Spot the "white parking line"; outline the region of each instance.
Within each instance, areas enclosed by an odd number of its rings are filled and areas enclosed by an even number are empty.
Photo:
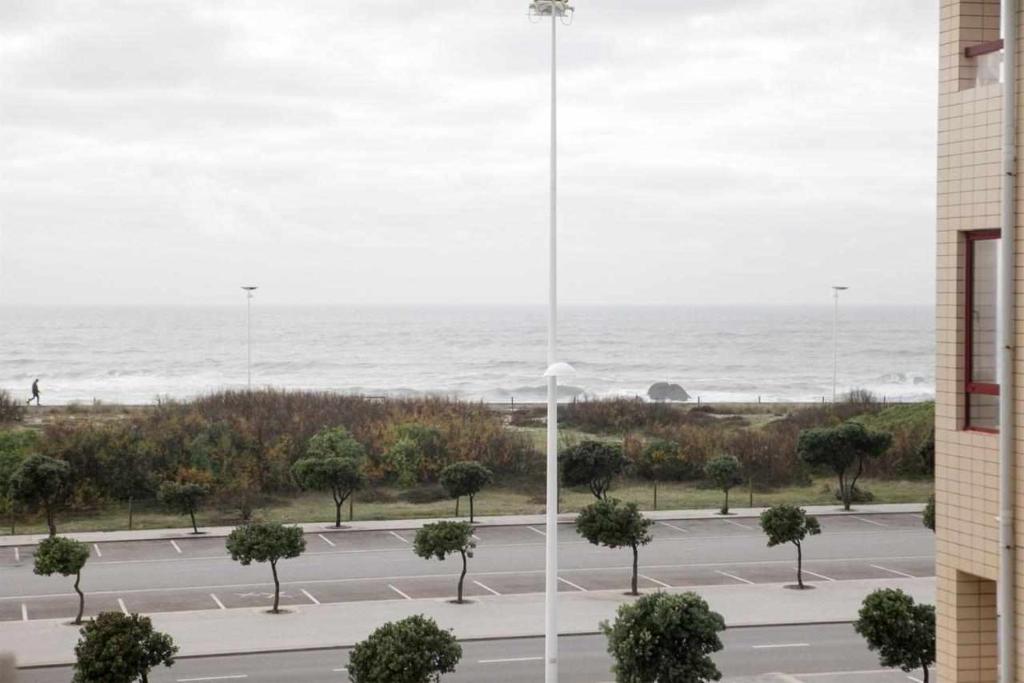
[[[749,530],[756,528],[742,523],[727,519],[724,519],[725,522],[744,529]]]
[[[126,615],[130,614],[129,613],[127,609],[123,599],[119,598],[118,597],[117,601],[120,608],[122,612]]]
[[[856,516],[852,516],[851,518],[865,523],[881,527],[889,527],[890,525],[872,520],[862,517]]]
[[[836,671],[830,672],[819,672],[803,673],[787,674],[798,680],[806,678],[836,677],[841,676],[855,676],[874,675],[893,674],[893,669],[877,669],[873,670]]]
[[[393,531],[390,531],[390,534],[397,538],[403,542],[408,544],[409,542],[410,541],[397,533]]]
[[[479,581],[474,580],[473,583],[486,590],[494,595],[499,596],[502,594]]]
[[[672,586],[666,583],[643,574],[638,574],[639,578],[641,578],[656,584],[665,588],[672,588]]]
[[[337,668],[331,670],[334,672],[341,672],[343,673],[348,671],[347,667],[340,667],[342,668]]]
[[[171,540],[170,543],[174,549],[178,554],[182,554],[182,550],[174,540]]]
[[[809,647],[810,643],[784,643],[780,644],[773,644],[755,645],[751,647],[754,649],[765,649],[788,648],[798,648]]]
[[[197,677],[176,679],[178,683],[187,683],[203,681],[228,680],[235,680],[248,678],[247,674],[239,674],[235,675],[227,675],[215,676]]]
[[[22,620],[24,621],[28,621],[28,614],[27,607],[25,603],[21,603],[21,610]]]
[[[546,536],[546,532],[536,528],[532,526],[527,526],[526,528],[534,532],[543,536]]]
[[[919,578],[907,573],[893,569],[879,565],[871,564],[870,566],[877,569],[888,572],[907,578]]]
[[[805,568],[801,571],[804,573],[812,575],[827,581],[834,582],[835,579],[812,571]]]
[[[20,563],[20,551],[18,547],[15,547],[14,550],[15,561]]]
[[[210,596],[216,604],[220,610],[225,610],[226,608],[219,598],[214,594],[210,592]]]
[[[558,581],[560,581],[571,587],[576,589],[582,592],[586,592],[588,590],[562,577],[558,577]]]
[[[735,575],[718,570],[715,570],[716,573],[731,579],[747,584],[753,585],[754,582]]]
[[[93,546],[95,553],[98,558],[102,558],[102,553],[98,545],[94,543]]]
[[[471,538],[476,541],[478,542],[481,541],[480,537],[474,533],[475,534],[471,534]]]
[[[322,534],[318,534],[318,537],[331,547],[335,547],[336,545],[335,543]]]
[[[318,600],[310,593],[306,589],[301,589],[301,592],[312,602],[317,605],[321,604],[319,600]]]
[[[478,664],[512,663],[515,662],[543,661],[543,656],[535,656],[533,657],[526,657],[508,658],[492,659],[478,660]]]
[[[661,521],[660,524],[667,527],[682,533],[689,533],[689,531],[679,526],[667,522]]]
[[[414,599],[393,585],[388,583],[388,587],[399,595],[407,600],[411,600]]]

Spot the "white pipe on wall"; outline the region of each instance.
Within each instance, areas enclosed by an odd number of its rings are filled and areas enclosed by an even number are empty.
[[[1004,73],[1002,119],[1002,153],[1001,226],[999,258],[997,326],[999,331],[998,382],[1000,387],[998,448],[999,454],[999,569],[997,586],[999,676],[1000,683],[1016,683],[1015,516],[1016,433],[1014,372],[1015,366],[1016,267],[1015,262],[1017,143],[1017,0],[1002,0],[1001,16],[1004,45]]]

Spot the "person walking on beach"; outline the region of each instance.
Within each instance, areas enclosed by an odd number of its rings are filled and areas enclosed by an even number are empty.
[[[31,404],[32,401],[35,400],[38,407],[40,404],[39,378],[36,378],[33,383],[31,390],[33,395],[28,399],[27,404]]]

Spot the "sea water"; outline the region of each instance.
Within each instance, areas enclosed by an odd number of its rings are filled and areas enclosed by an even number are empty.
[[[539,402],[545,396],[546,311],[537,307],[285,307],[252,303],[252,385],[384,395],[436,394],[491,402]],[[678,383],[697,401],[818,401],[831,396],[833,371],[833,308],[817,307],[565,307],[561,309],[558,358],[573,364],[577,375],[562,380],[567,396],[645,396],[651,384],[662,381]],[[32,380],[39,378],[44,404],[77,402],[148,403],[160,397],[186,398],[224,388],[244,388],[247,382],[247,335],[245,304],[235,307],[80,307],[0,308],[0,387],[27,399]],[[838,342],[838,391],[863,387],[890,401],[926,400],[934,395],[934,309],[930,307],[844,307],[840,311]]]

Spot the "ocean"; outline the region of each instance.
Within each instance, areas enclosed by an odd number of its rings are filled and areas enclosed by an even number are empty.
[[[434,394],[492,402],[531,402],[545,399],[546,313],[538,307],[286,307],[262,305],[255,299],[252,311],[252,385],[396,396]],[[562,381],[572,394],[600,397],[645,395],[651,384],[662,381],[679,383],[696,401],[820,401],[832,392],[833,340],[832,307],[565,307],[561,310],[559,359],[572,363],[578,374]],[[32,380],[39,377],[44,405],[89,402],[148,404],[161,397],[186,398],[221,389],[246,387],[246,311],[244,303],[235,307],[80,307],[0,308],[0,387],[27,399]],[[934,396],[934,308],[849,306],[840,309],[838,389],[865,388],[890,401],[928,400]]]

